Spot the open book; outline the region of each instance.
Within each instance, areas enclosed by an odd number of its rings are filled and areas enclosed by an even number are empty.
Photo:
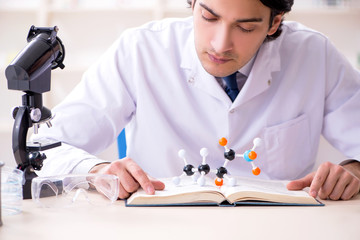
[[[207,178],[205,186],[199,186],[190,178],[182,178],[180,185],[176,186],[172,183],[171,179],[159,179],[165,183],[165,189],[161,191],[156,191],[154,195],[147,195],[144,190],[140,189],[129,197],[126,202],[126,206],[165,206],[188,205],[276,205],[294,205],[323,206],[323,204],[312,197],[305,191],[291,191],[287,190],[286,185],[288,181],[263,180],[255,178],[243,178],[237,177],[237,182],[236,186],[232,187],[225,184],[221,187],[214,186],[214,179]]]

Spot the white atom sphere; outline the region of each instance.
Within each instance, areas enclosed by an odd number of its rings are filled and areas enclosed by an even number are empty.
[[[205,178],[204,177],[200,177],[199,179],[198,177],[197,184],[200,186],[204,186],[205,184]]]
[[[263,145],[262,144],[262,139],[258,138],[256,138],[253,140],[253,144],[258,147],[259,146]]]
[[[180,158],[184,158],[186,153],[187,152],[183,149],[181,149],[180,151],[179,149],[178,155]]]
[[[174,177],[172,180],[173,184],[176,185],[176,186],[180,184],[180,177]]]
[[[201,156],[206,157],[209,153],[207,148],[201,148],[200,153]]]
[[[236,179],[234,178],[230,178],[229,183],[230,186],[232,187],[236,185]]]

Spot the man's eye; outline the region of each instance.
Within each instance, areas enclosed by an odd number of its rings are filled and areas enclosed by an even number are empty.
[[[205,21],[211,22],[216,21],[216,18],[211,18],[205,17],[203,14],[202,17]]]
[[[204,11],[202,13],[202,18],[205,20],[210,22],[218,20],[217,19],[217,18],[208,12]]]
[[[249,33],[255,30],[253,29],[249,29],[239,26],[238,27],[242,32]]]

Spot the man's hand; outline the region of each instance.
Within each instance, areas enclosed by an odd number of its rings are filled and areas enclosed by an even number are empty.
[[[165,186],[162,182],[157,180],[150,177],[131,159],[127,157],[110,163],[105,163],[97,165],[92,168],[89,173],[112,174],[118,176],[120,181],[119,198],[122,199],[128,198],[130,195],[141,187],[144,189],[147,194],[154,194],[156,190],[163,190]]]
[[[359,193],[360,189],[360,180],[359,176],[360,170],[360,164],[358,162],[342,166],[328,162],[327,162],[320,165],[317,171],[309,174],[303,178],[289,182],[287,186],[288,190],[300,190],[306,187],[310,187],[309,193],[313,198],[318,196],[322,199],[340,200],[346,200],[350,199]]]

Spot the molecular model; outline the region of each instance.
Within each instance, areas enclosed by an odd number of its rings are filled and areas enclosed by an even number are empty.
[[[221,138],[218,143],[225,148],[224,156],[225,160],[224,164],[216,170],[211,170],[209,165],[206,162],[206,158],[208,154],[208,150],[205,148],[200,149],[200,154],[202,157],[202,163],[196,168],[192,165],[187,162],[186,157],[186,152],[183,148],[178,152],[178,156],[184,161],[184,166],[182,175],[173,178],[173,182],[175,185],[179,185],[182,177],[187,176],[192,176],[199,186],[205,186],[205,176],[210,172],[215,173],[217,177],[215,180],[215,186],[223,186],[223,178],[227,179],[230,186],[236,186],[236,179],[228,177],[228,172],[226,168],[227,164],[231,161],[235,159],[235,157],[242,157],[246,161],[251,163],[253,168],[252,171],[254,175],[260,175],[260,169],[252,162],[257,158],[257,154],[255,151],[256,147],[260,146],[263,141],[259,138],[255,138],[253,142],[254,145],[252,149],[246,151],[242,154],[236,154],[234,150],[227,148],[227,138]],[[195,174],[197,172],[201,175],[197,180]]]
[[[233,178],[230,179],[227,176],[228,171],[227,171],[226,167],[229,162],[235,159],[235,157],[240,157],[244,158],[244,160],[251,163],[252,167],[252,173],[255,175],[259,175],[261,171],[259,167],[258,167],[252,162],[257,158],[257,154],[255,151],[256,147],[258,147],[262,144],[262,140],[259,138],[255,138],[253,141],[253,148],[244,152],[243,154],[236,154],[234,150],[227,147],[227,140],[226,138],[222,138],[219,140],[219,144],[225,148],[224,157],[225,157],[225,161],[223,165],[223,166],[218,168],[216,174],[217,178],[215,180],[215,185],[220,186],[224,185],[223,184],[223,179],[224,177],[228,179],[229,179],[229,184],[231,186],[235,186],[237,181]]]
[[[178,177],[173,177],[173,182],[175,185],[179,185],[182,177],[185,176],[194,176],[195,172],[199,172],[200,173],[200,177],[196,180],[198,185],[203,186],[205,185],[205,180],[204,176],[208,174],[210,171],[210,167],[206,162],[206,157],[208,154],[208,149],[203,147],[200,151],[200,155],[201,155],[203,160],[201,165],[199,165],[197,169],[192,165],[187,163],[186,156],[186,152],[183,148],[178,152],[178,156],[183,159],[185,165],[184,166],[182,175]]]

